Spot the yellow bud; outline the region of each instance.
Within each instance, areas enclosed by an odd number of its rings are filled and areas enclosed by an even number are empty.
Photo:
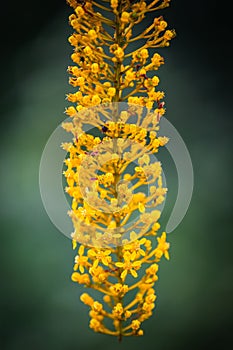
[[[92,306],[93,310],[97,312],[98,312],[102,311],[103,307],[102,304],[97,301],[95,301]]]
[[[95,40],[97,38],[97,34],[95,30],[93,29],[92,29],[88,31],[88,36],[89,36],[91,40]]]
[[[129,13],[124,11],[125,12],[122,12],[121,18],[121,22],[124,23],[128,23],[130,19],[130,14]]]
[[[168,30],[164,33],[164,38],[167,40],[171,40],[174,36],[174,31]]]
[[[95,105],[97,105],[101,103],[101,97],[100,99],[99,95],[94,95],[92,98],[92,103]]]
[[[68,107],[65,111],[66,114],[71,117],[74,117],[77,112],[77,110],[72,106],[70,107]]]
[[[158,28],[160,31],[164,30],[167,26],[167,22],[162,20],[162,21],[159,22]]]
[[[138,206],[139,211],[142,213],[146,212],[145,211],[145,207],[143,203],[139,203]]]
[[[111,299],[109,295],[105,295],[103,298],[104,302],[108,303],[112,300]]]
[[[98,63],[93,63],[91,66],[91,71],[94,73],[98,73],[99,71],[99,67]]]
[[[131,326],[133,330],[138,330],[140,328],[141,322],[137,320],[133,320]]]
[[[126,310],[125,313],[125,318],[127,318],[131,317],[132,313],[128,310]]]
[[[78,17],[82,17],[85,13],[85,12],[81,6],[77,6],[79,7],[76,7],[75,11]]]
[[[87,305],[92,306],[94,302],[93,298],[90,297],[87,293],[83,293],[80,297],[80,299],[83,303]]]
[[[115,9],[117,8],[118,4],[118,0],[111,0],[111,4],[110,2],[112,8]]]
[[[114,56],[115,54],[116,58],[121,59],[124,57],[124,53],[123,49],[119,47],[118,49],[114,51]]]
[[[88,46],[86,46],[83,51],[84,51],[85,54],[88,55],[92,54],[92,49]]]
[[[116,89],[114,87],[110,87],[108,90],[107,94],[109,94],[107,95],[111,97],[115,96],[116,92]]]
[[[155,76],[152,78],[152,82],[153,86],[157,86],[158,85],[160,80],[159,79],[157,76]]]
[[[146,59],[149,57],[149,54],[147,49],[142,49],[140,52],[140,54],[141,58]]]

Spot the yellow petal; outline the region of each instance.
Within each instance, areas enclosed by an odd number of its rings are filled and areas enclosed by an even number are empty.
[[[111,250],[106,250],[104,253],[104,255],[110,255],[111,254]]]
[[[72,246],[73,250],[76,249],[77,245],[77,241],[73,240],[72,241]]]
[[[139,245],[145,244],[146,240],[145,236],[144,238],[140,239],[139,243],[141,244]]]
[[[109,265],[109,261],[105,258],[104,259],[103,257],[102,262],[105,266],[108,266]]]
[[[79,274],[76,272],[74,272],[71,277],[71,280],[74,282],[78,282],[79,278]]]
[[[131,275],[135,278],[139,277],[138,276],[137,272],[135,270],[131,269],[130,268]]]
[[[84,247],[82,244],[79,248],[78,253],[79,255],[83,255],[84,251]]]
[[[124,263],[120,262],[116,262],[115,265],[115,266],[120,267],[120,268],[124,266]]]
[[[132,266],[135,267],[140,267],[141,265],[141,261],[136,261],[132,263]]]
[[[98,259],[96,259],[93,264],[93,267],[96,268],[97,268],[99,262]]]
[[[130,260],[134,260],[136,256],[136,251],[134,249],[134,251],[131,255],[131,256]]]
[[[140,249],[139,251],[142,256],[145,256],[146,253],[145,252],[143,249]]]
[[[84,268],[81,264],[79,267],[80,272],[83,273],[84,273]]]
[[[121,273],[121,277],[123,281],[124,280],[127,274],[127,270],[125,270]]]
[[[96,252],[94,250],[90,249],[88,252],[89,255],[93,257],[97,256],[96,255]]]
[[[145,212],[145,208],[144,204],[140,202],[138,205],[138,210],[139,208],[140,213],[144,213]]]

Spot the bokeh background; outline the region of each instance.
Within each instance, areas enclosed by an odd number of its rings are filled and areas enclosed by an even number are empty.
[[[84,290],[70,281],[74,256],[70,240],[57,231],[48,218],[41,201],[38,183],[38,171],[41,154],[48,137],[64,117],[65,95],[69,90],[66,68],[70,63],[69,56],[72,50],[66,39],[71,32],[66,19],[71,11],[64,1],[44,0],[35,2],[27,0],[19,1],[14,0],[1,4],[1,95],[1,143],[0,154],[1,166],[0,191],[1,195],[0,222],[0,350],[27,349],[42,350],[88,350],[98,347],[104,350],[154,348],[161,350],[180,350],[209,348],[225,350],[232,347],[233,275],[232,243],[232,105],[232,58],[231,53],[232,33],[230,12],[225,3],[212,0],[201,2],[173,0],[171,7],[161,12],[178,33],[170,48],[161,52],[167,61],[159,73],[162,88],[166,91],[167,116],[182,136],[190,152],[194,166],[195,184],[192,202],[185,218],[178,228],[169,235],[171,246],[171,260],[162,262],[157,287],[158,300],[154,316],[144,324],[145,337],[125,339],[121,345],[113,338],[96,334],[88,329],[87,308],[80,303],[79,296]]]

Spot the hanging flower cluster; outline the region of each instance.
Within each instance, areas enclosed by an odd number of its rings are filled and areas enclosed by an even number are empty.
[[[73,134],[73,142],[62,144],[69,156],[65,159],[66,168],[64,172],[67,182],[66,192],[72,199],[72,207],[69,213],[75,229],[72,235],[73,247],[77,251],[72,277],[73,281],[100,292],[98,301],[86,293],[81,295],[81,301],[90,308],[90,326],[94,331],[116,336],[121,340],[123,336],[143,335],[141,324],[152,315],[156,299],[154,285],[157,280],[158,264],[162,256],[169,260],[168,245],[165,231],[155,239],[160,226],[158,222],[161,213],[160,206],[164,201],[167,189],[163,187],[161,162],[153,161],[153,155],[169,141],[166,137],[158,136],[159,122],[165,111],[163,99],[164,93],[158,90],[159,77],[152,74],[165,62],[159,53],[153,53],[151,49],[168,46],[176,32],[167,28],[167,23],[162,16],[156,17],[151,25],[140,31],[140,24],[150,12],[162,9],[169,5],[169,0],[140,1],[120,0],[87,1],[67,0],[73,11],[68,20],[75,31],[68,39],[74,50],[70,58],[75,63],[67,68],[70,75],[69,83],[74,87],[74,91],[68,94],[66,99],[73,104],[66,109],[66,114],[73,120],[63,123],[64,130]]]

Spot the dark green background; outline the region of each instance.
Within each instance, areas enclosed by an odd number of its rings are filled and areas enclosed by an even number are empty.
[[[38,171],[41,154],[48,137],[64,117],[63,113],[66,103],[64,96],[69,90],[66,68],[70,61],[71,48],[67,43],[67,37],[71,31],[66,21],[70,10],[64,1],[43,1],[38,2],[26,1],[12,1],[1,5],[1,149],[1,208],[0,225],[1,229],[0,258],[1,283],[0,296],[0,348],[4,350],[27,349],[42,350],[58,350],[93,349],[97,346],[102,349],[131,349],[154,348],[161,350],[180,350],[210,348],[223,350],[232,348],[233,281],[232,248],[232,113],[232,57],[230,53],[232,42],[231,13],[217,1],[198,2],[181,0],[173,0],[171,7],[163,12],[164,16],[177,31],[177,36],[170,48],[163,51],[166,61],[165,66],[160,70],[161,86],[166,92],[167,117],[181,134],[190,152],[194,166],[195,184],[192,202],[186,217],[180,225],[169,237],[171,244],[171,261],[162,261],[157,288],[158,300],[154,316],[144,324],[145,337],[126,339],[121,345],[113,338],[92,333],[88,328],[87,310],[78,299],[83,289],[70,281],[74,254],[69,240],[59,233],[49,220],[41,202],[38,184]],[[176,173],[168,175],[168,185],[173,182]]]

